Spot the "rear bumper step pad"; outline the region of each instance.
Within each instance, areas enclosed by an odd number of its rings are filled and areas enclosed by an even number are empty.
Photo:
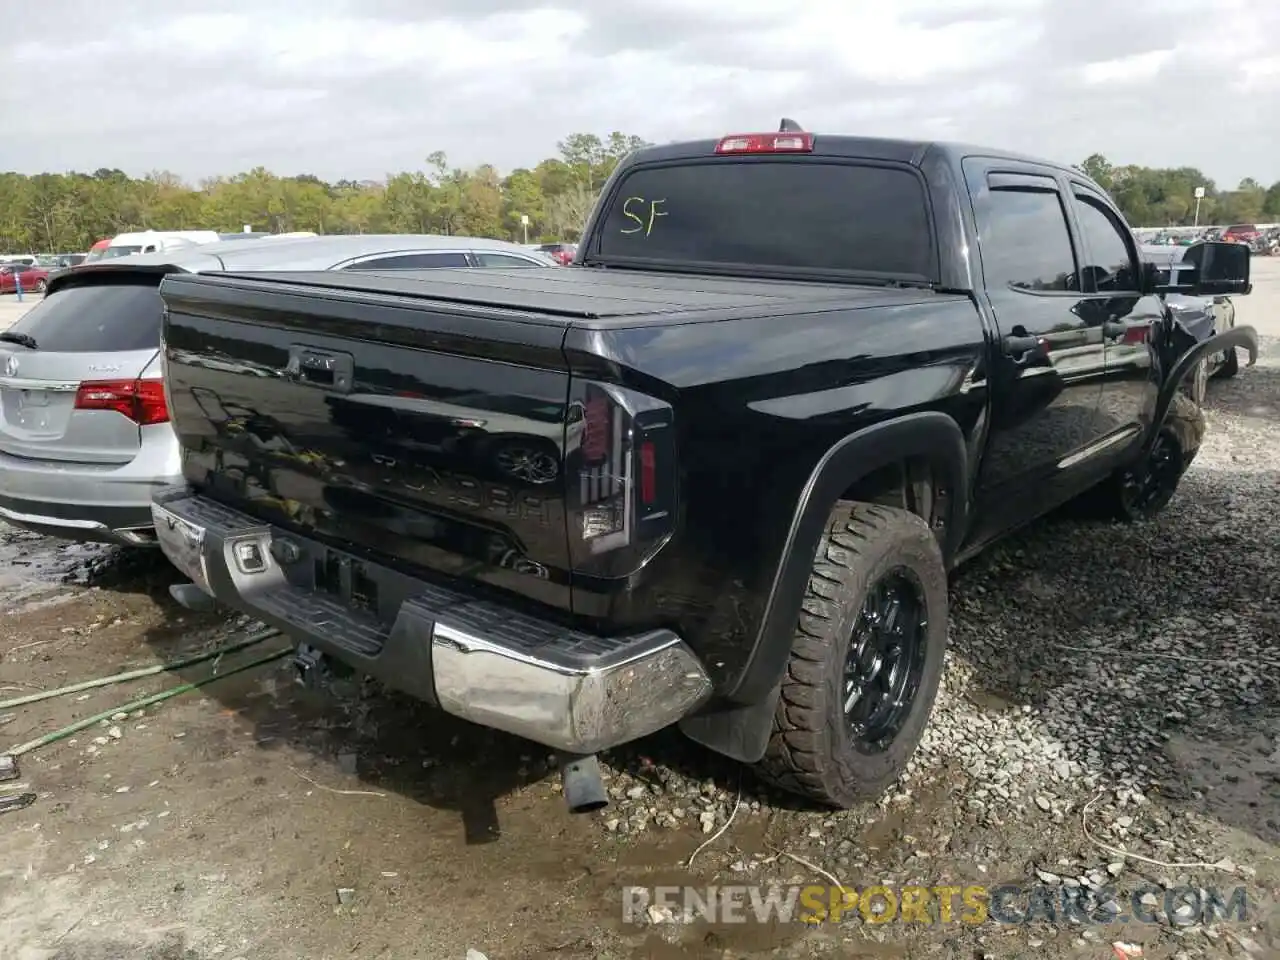
[[[602,637],[571,629],[398,572],[260,522],[209,499],[181,490],[159,496],[152,510],[160,547],[180,570],[219,601],[258,618],[391,686],[434,704],[453,715],[570,753],[588,754],[642,737],[681,719],[709,698],[712,683],[696,657],[677,635],[664,629],[622,637]],[[312,570],[318,556],[339,569],[343,595],[349,595],[354,569],[374,597],[363,610],[314,589]]]

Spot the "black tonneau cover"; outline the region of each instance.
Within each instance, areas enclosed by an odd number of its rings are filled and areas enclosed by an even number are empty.
[[[936,294],[921,288],[896,288],[802,281],[778,281],[571,267],[550,269],[432,269],[379,272],[359,271],[225,273],[199,277],[198,286],[256,286],[282,293],[307,293],[345,300],[374,294],[505,310],[565,320],[659,319],[675,314],[701,311],[778,309],[782,312],[796,312],[826,301],[863,306],[936,298]]]

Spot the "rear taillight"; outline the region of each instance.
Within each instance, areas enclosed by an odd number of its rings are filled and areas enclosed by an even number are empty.
[[[113,410],[141,425],[169,422],[169,412],[165,396],[163,380],[158,379],[140,379],[134,380],[89,381],[81,383],[76,395],[75,410]]]
[[[567,450],[572,561],[575,572],[604,577],[626,576],[639,568],[675,528],[677,485],[673,410],[663,402],[631,390],[590,381],[575,381],[570,419]]]

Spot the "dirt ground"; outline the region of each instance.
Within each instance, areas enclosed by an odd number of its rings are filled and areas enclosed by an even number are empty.
[[[1280,532],[1261,521],[1280,490],[1280,341],[1270,341],[1264,363],[1210,389],[1210,440],[1166,519],[1101,539],[1127,552],[1123,563],[1061,521],[1040,524],[958,573],[951,661],[937,719],[909,778],[883,802],[838,815],[804,808],[669,733],[607,757],[613,806],[597,815],[569,817],[541,750],[363,686],[315,695],[296,688],[283,660],[140,711],[114,717],[21,757],[21,776],[0,793],[35,792],[30,807],[0,814],[0,957],[4,960],[250,960],[466,957],[470,948],[494,960],[698,957],[1128,957],[1126,942],[1157,958],[1280,956],[1280,927],[1272,914],[1280,884],[1280,596],[1275,578]],[[0,526],[0,700],[156,663],[247,635],[255,626],[239,619],[181,611],[166,596],[176,576],[157,556],[56,542]],[[848,884],[1046,884],[1058,889],[1109,879],[1127,891],[1139,886],[1247,888],[1250,918],[1234,923],[1021,924],[875,925],[856,915],[842,924],[716,923],[648,914],[648,924],[624,923],[624,886],[825,883],[823,871]],[[0,712],[0,750],[210,672],[207,664]],[[1257,293],[1241,301],[1239,321],[1280,336],[1280,260],[1255,262]],[[1124,584],[1144,567],[1187,563],[1209,569],[1141,596]],[[1029,650],[1036,603],[1062,607],[1048,649]],[[271,640],[216,663],[219,672],[285,646]],[[735,810],[729,829],[684,866]],[[1194,619],[1184,642],[1160,639]],[[1146,673],[1148,650],[1169,672]],[[1117,855],[1119,846],[1165,866]]]

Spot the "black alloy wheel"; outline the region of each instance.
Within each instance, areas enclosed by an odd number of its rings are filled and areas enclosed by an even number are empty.
[[[913,574],[905,568],[896,568],[871,585],[855,626],[845,666],[843,710],[852,739],[859,749],[869,752],[880,752],[894,739],[909,715],[924,673],[928,621],[922,589]]]

